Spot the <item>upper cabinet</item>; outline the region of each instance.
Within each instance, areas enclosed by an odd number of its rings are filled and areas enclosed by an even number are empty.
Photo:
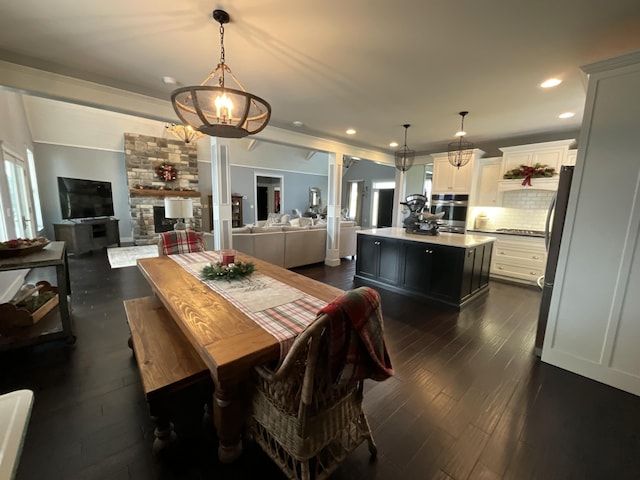
[[[500,206],[500,195],[498,191],[498,184],[502,177],[502,157],[494,157],[492,158],[482,158],[477,161],[476,169],[477,173],[477,184],[474,193],[473,205],[482,206]]]
[[[531,185],[523,185],[523,179],[512,179],[500,180],[498,187],[499,191],[530,189],[557,190],[558,175],[561,165],[567,164],[569,146],[576,141],[573,139],[517,146],[500,148],[503,153],[501,177],[510,170],[517,169],[523,165],[528,166],[534,166],[538,164],[554,169],[556,174],[552,177],[531,178]]]
[[[578,152],[575,148],[574,150],[568,150],[565,160],[562,165],[576,166],[577,153]]]
[[[477,160],[484,152],[475,148],[470,162],[466,165],[459,168],[452,166],[448,160],[448,153],[444,153],[432,154],[433,160],[433,167],[432,194],[444,194],[449,193],[454,194],[470,194],[472,190],[474,165]]]

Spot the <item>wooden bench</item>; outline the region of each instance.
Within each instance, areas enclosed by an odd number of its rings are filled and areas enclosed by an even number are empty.
[[[154,434],[153,453],[157,454],[176,438],[170,418],[176,394],[196,385],[203,388],[197,391],[202,392],[203,400],[210,403],[213,395],[213,383],[208,369],[164,307],[155,297],[143,297],[123,301],[131,334],[130,343],[139,368],[143,388],[149,407],[150,413],[156,424]]]

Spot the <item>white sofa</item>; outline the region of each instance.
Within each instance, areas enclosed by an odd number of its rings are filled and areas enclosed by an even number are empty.
[[[324,262],[326,257],[327,239],[326,225],[316,225],[309,227],[274,226],[268,227],[261,226],[253,227],[243,227],[234,229],[232,235],[233,248],[239,251],[268,262],[285,268],[289,268],[316,263]],[[361,228],[352,222],[342,222],[340,226],[339,241],[339,258],[356,256],[356,232]],[[205,234],[207,248],[213,249],[213,234]]]

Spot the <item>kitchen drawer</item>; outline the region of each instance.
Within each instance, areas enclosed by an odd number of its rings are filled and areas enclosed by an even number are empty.
[[[518,265],[497,261],[492,265],[491,274],[494,276],[498,276],[511,278],[525,281],[529,283],[535,284],[540,276],[544,275],[544,265],[538,268],[532,266]]]
[[[494,254],[496,261],[509,260],[522,260],[531,265],[540,265],[544,266],[546,262],[546,253],[544,249],[530,248],[525,249],[510,245],[504,246],[498,243],[495,247]]]

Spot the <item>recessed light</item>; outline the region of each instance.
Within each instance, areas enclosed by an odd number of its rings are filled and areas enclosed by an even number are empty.
[[[356,130],[352,128],[346,130],[346,134],[351,135],[352,135],[356,134]]]
[[[542,88],[551,88],[557,86],[562,83],[562,80],[555,78],[550,78],[541,83],[540,86]]]
[[[573,112],[565,112],[558,115],[558,118],[563,119],[571,118],[575,116],[575,113]]]
[[[175,85],[177,84],[177,80],[173,77],[169,76],[165,76],[162,78],[162,82],[165,84],[170,85]]]
[[[294,121],[292,122],[293,126],[297,127],[301,127],[305,124],[303,122],[299,121]]]
[[[388,145],[391,147],[398,147],[399,144],[396,142],[392,142]]]

